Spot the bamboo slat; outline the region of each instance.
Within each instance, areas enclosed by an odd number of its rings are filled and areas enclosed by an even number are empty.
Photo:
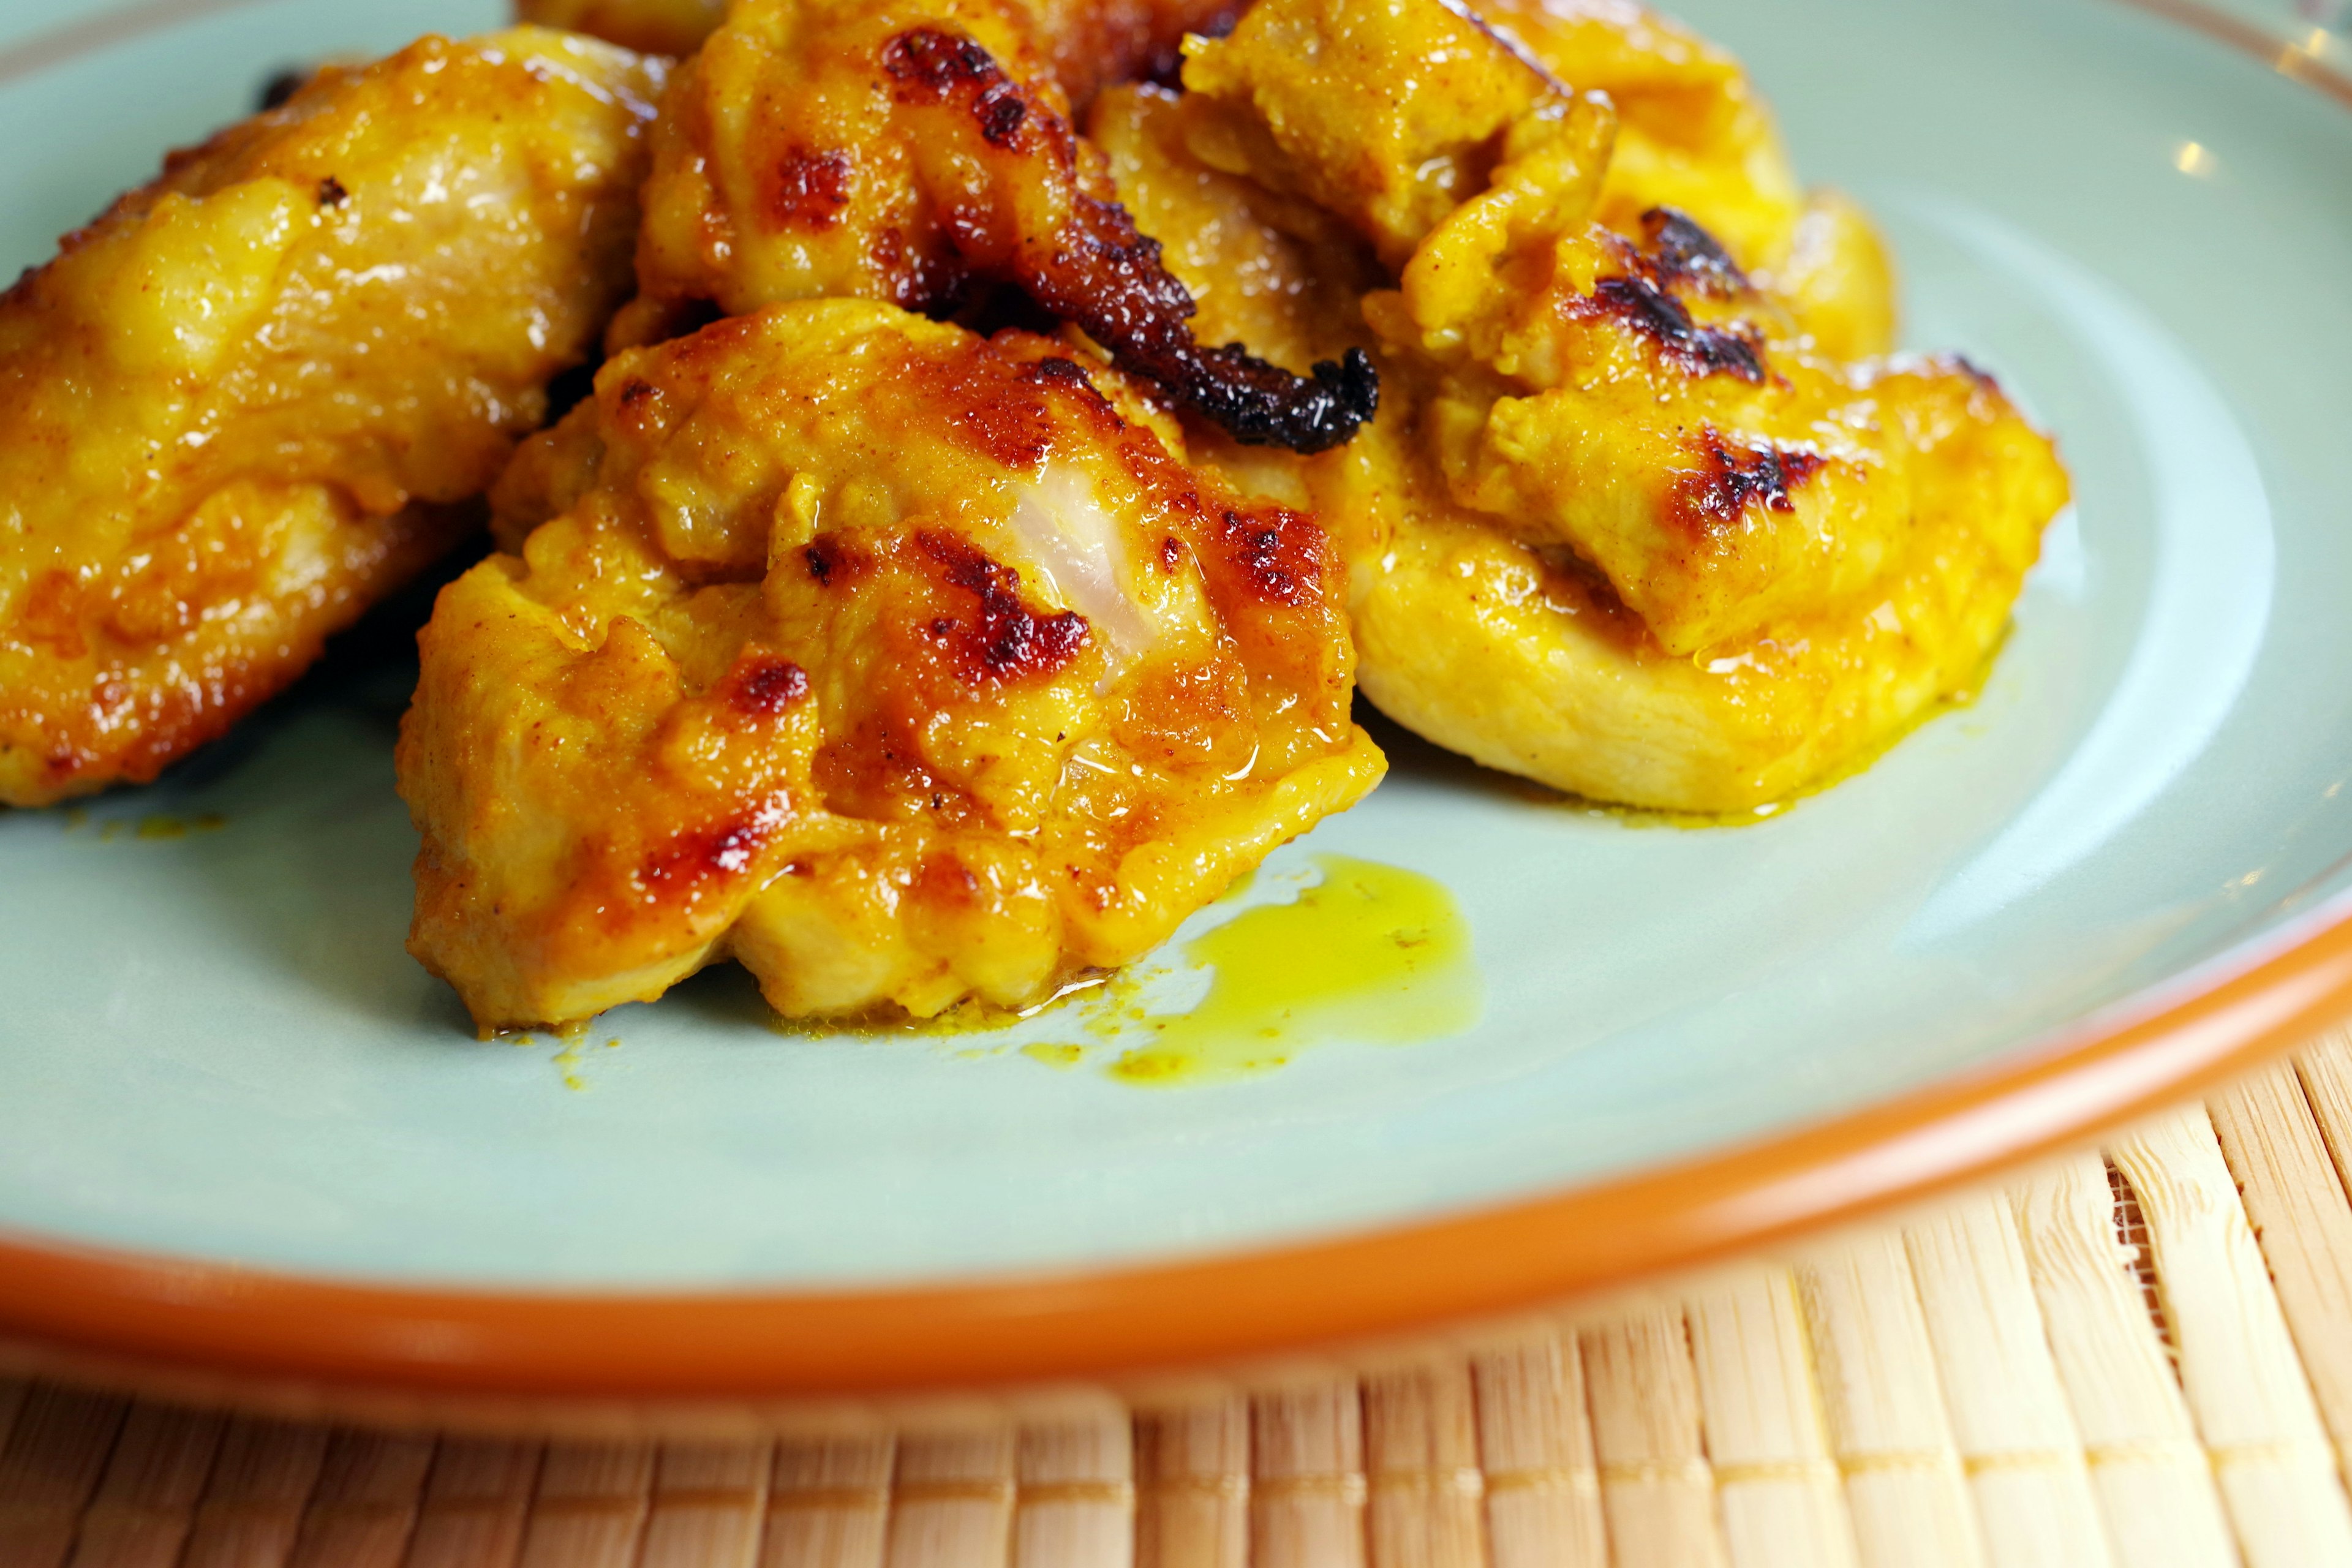
[[[2248,1568],[2352,1568],[2352,1519],[2318,1414],[2231,1176],[2205,1112],[2193,1109],[2164,1117],[2116,1142],[2112,1158],[2137,1194],[2147,1215],[2165,1311],[2178,1342],[2182,1382]]]
[[[765,1444],[671,1444],[659,1450],[639,1559],[640,1568],[755,1568],[766,1516],[774,1455]]]
[[[1257,1389],[1188,1384],[1185,1404],[1130,1410],[1105,1392],[1059,1391],[1049,1405],[937,1404],[934,1426],[896,1432],[853,1406],[773,1441],[539,1442],[392,1434],[236,1418],[0,1379],[0,1568],[2352,1568],[2352,1035],[2336,1034],[2301,1057],[2110,1143],[1912,1215],[1460,1347],[1385,1348],[1378,1363],[1317,1375],[1293,1365]]]
[[[513,1568],[520,1555],[526,1523],[534,1498],[541,1453],[537,1444],[449,1437],[439,1443],[413,1530],[405,1568]]]
[[[282,1568],[292,1552],[307,1504],[320,1470],[330,1436],[326,1429],[271,1421],[239,1420],[228,1426],[181,1558],[182,1568]]]
[[[781,1442],[775,1450],[761,1568],[882,1568],[890,1508],[890,1484],[896,1459],[896,1437],[886,1435]]]
[[[2352,1036],[2340,1031],[2325,1037],[2294,1063],[2296,1079],[2336,1180],[2337,1194],[2352,1192]],[[2313,1384],[2329,1428],[2337,1440],[2341,1472],[2352,1479],[2352,1411],[2345,1407],[2347,1376],[2340,1363],[2352,1352],[2344,1342],[2345,1335],[2314,1335],[2324,1342],[2318,1354],[2329,1363],[2326,1369],[2313,1367]],[[2346,1245],[2332,1214],[2328,1215],[2326,1245],[2326,1267],[2339,1272],[2346,1268]]]
[[[1517,1348],[1478,1355],[1472,1361],[1492,1568],[1605,1568],[1609,1561],[1600,1481],[1582,1366],[1573,1339],[1551,1331]]]
[[[1378,1374],[1362,1382],[1364,1443],[1369,1483],[1368,1546],[1374,1568],[1485,1568],[1488,1555],[1473,1375],[1465,1361],[1451,1359],[1422,1367]]]
[[[1015,1568],[1130,1568],[1134,1557],[1135,1522],[1134,1451],[1130,1423],[1124,1410],[1108,1405],[1094,1418],[1024,1429],[1016,1447],[1016,1487],[1012,1559]]]
[[[2291,1064],[2280,1064],[2226,1089],[2208,1105],[2222,1153],[2233,1174],[2310,1388],[2336,1455],[2339,1480],[2352,1448],[2352,1335],[2345,1331],[2352,1321],[2352,1211],[2298,1075]]]
[[[1318,1387],[1276,1392],[1258,1397],[1252,1405],[1253,1480],[1251,1504],[1252,1563],[1258,1568],[1364,1568],[1368,1562],[1365,1521],[1368,1484],[1364,1474],[1360,1390],[1351,1380]]]
[[[1016,1471],[1016,1441],[1013,1427],[1006,1426],[992,1430],[941,1436],[908,1435],[899,1441],[886,1553],[887,1568],[1003,1568],[1009,1563]]]
[[[1989,1562],[1997,1568],[2100,1568],[2113,1562],[2090,1487],[2085,1456],[2049,1346],[2020,1239],[2008,1205],[1990,1195],[1968,1199],[1906,1228],[1905,1237],[1954,1436],[1977,1509],[1979,1535]]]
[[[0,1563],[9,1568],[52,1568],[63,1563],[78,1532],[79,1518],[98,1484],[128,1406],[120,1399],[44,1386],[34,1390],[21,1402],[0,1457]]]
[[[1580,1334],[1607,1534],[1618,1562],[1654,1564],[1656,1568],[1724,1568],[1724,1544],[1717,1526],[1713,1473],[1706,1457],[1696,1383],[1685,1325],[1681,1311],[1654,1309]]]
[[[545,1453],[520,1558],[524,1568],[633,1568],[646,1514],[656,1458],[649,1445],[551,1443]]]
[[[2330,1031],[2308,1046],[2295,1059],[2295,1068],[2337,1173],[2347,1186],[2352,1186],[2352,1026]]]
[[[1814,1383],[1793,1273],[1786,1268],[1748,1268],[1690,1301],[1686,1310],[1702,1411],[1727,1550],[1733,1568],[1850,1568],[1856,1559],[1853,1537]]]
[[[330,1444],[289,1561],[293,1568],[401,1568],[433,1455],[432,1440],[360,1432],[338,1432]]]
[[[226,1420],[215,1414],[150,1405],[134,1406],[121,1428],[97,1492],[82,1515],[70,1568],[173,1568],[179,1559],[194,1522],[195,1509],[219,1447]]]
[[[0,1377],[0,1450],[4,1450],[12,1432],[17,1413],[28,1395],[29,1384],[22,1378]]]
[[[2108,1168],[2099,1156],[2085,1155],[2035,1173],[2013,1189],[2011,1197],[2055,1364],[2089,1462],[2093,1486],[2118,1568],[2233,1568],[2238,1560],[2213,1478],[2171,1364],[2118,1236]]]
[[[1858,1560],[1864,1568],[1982,1568],[1985,1560],[1936,1371],[1934,1352],[1901,1237],[1883,1232],[1826,1247],[1804,1259],[1797,1273],[1830,1438],[1845,1486]]]
[[[1135,1568],[1247,1568],[1251,1538],[1251,1413],[1246,1398],[1234,1394],[1183,1408],[1139,1414],[1134,1424],[1135,1469],[1139,1491]]]

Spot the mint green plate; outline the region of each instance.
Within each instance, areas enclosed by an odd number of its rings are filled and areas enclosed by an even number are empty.
[[[0,813],[0,1236],[32,1249],[99,1248],[316,1277],[489,1291],[801,1291],[1058,1273],[1288,1246],[1529,1200],[1771,1140],[1961,1075],[2010,1073],[2085,1026],[2188,995],[2336,921],[2352,876],[2352,114],[2252,59],[2112,0],[1704,0],[1688,18],[1743,55],[1779,109],[1806,176],[1852,189],[1884,218],[1904,262],[1911,342],[1966,351],[2057,431],[2078,483],[1981,700],[1926,727],[1859,779],[1740,830],[1667,831],[1538,800],[1390,731],[1395,772],[1370,803],[1277,855],[1253,899],[1288,897],[1318,851],[1426,871],[1449,886],[1473,927],[1485,1014],[1467,1033],[1417,1046],[1334,1044],[1259,1077],[1175,1090],[1139,1089],[1087,1064],[1058,1071],[1009,1047],[1055,1034],[1051,1019],[984,1038],[786,1037],[732,970],[603,1019],[579,1059],[473,1037],[453,996],[404,953],[415,839],[393,785],[391,748],[408,679],[396,623],[167,782],[68,812]],[[0,31],[0,254],[26,264],[176,143],[238,113],[274,67],[496,22],[489,6],[450,0],[152,5],[116,10],[5,0]],[[216,816],[219,831],[141,837],[141,822]]]

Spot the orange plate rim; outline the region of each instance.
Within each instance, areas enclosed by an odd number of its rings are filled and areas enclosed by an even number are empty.
[[[1374,1231],[1221,1256],[1112,1269],[867,1290],[660,1293],[497,1292],[334,1280],[0,1235],[0,1337],[137,1363],[354,1388],[582,1400],[730,1400],[876,1394],[1103,1377],[1233,1362],[1514,1313],[1919,1198],[2015,1162],[2073,1146],[2294,1047],[2352,1010],[2352,896],[2346,896],[1977,1072],[1783,1135],[1602,1184]],[[2352,108],[2352,81],[2198,0],[2119,0],[2262,58],[2284,75]],[[0,81],[120,40],[141,21],[162,27],[239,0],[162,0],[100,27],[80,24],[0,52]]]

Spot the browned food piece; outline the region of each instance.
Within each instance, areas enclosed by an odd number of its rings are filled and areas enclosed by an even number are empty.
[[[587,357],[626,289],[646,132],[660,68],[593,40],[526,28],[463,44],[430,37],[366,69],[325,68],[282,106],[172,158],[159,181],[126,196],[0,300],[0,802],[31,805],[154,773],[295,679],[333,632],[448,545],[464,524],[455,504],[483,491],[544,414],[547,380]]]
[[[1444,0],[1261,0],[1229,37],[1196,50],[1181,99],[1133,89],[1106,96],[1093,118],[1123,195],[1156,230],[1217,328],[1313,353],[1360,316],[1378,332],[1386,409],[1347,449],[1306,461],[1276,454],[1213,454],[1251,489],[1316,509],[1348,559],[1363,689],[1392,718],[1481,762],[1589,796],[1693,813],[1748,810],[1851,768],[1980,674],[2068,482],[2053,448],[1989,379],[1957,359],[1839,360],[1829,346],[1884,338],[1884,274],[1848,259],[1813,274],[1811,294],[1788,293],[1749,258],[1799,244],[1797,205],[1775,199],[1778,146],[1735,65],[1631,7],[1562,0],[1520,39]],[[1625,141],[1615,104],[1580,90],[1596,80],[1628,92],[1664,132],[1664,103],[1690,113],[1677,158],[1620,170]],[[1672,188],[1731,218],[1743,244],[1718,243],[1704,221],[1669,204],[1622,211],[1627,193]],[[1362,279],[1370,257],[1377,274],[1343,299],[1330,279]]]
[[[1618,131],[1591,216],[1627,237],[1639,237],[1644,215],[1661,208],[1679,209],[1717,239],[1738,264],[1764,280],[1825,355],[1841,360],[1884,354],[1894,342],[1895,306],[1891,265],[1872,224],[1854,203],[1833,191],[1802,193],[1766,104],[1736,58],[1679,24],[1630,0],[1466,0],[1483,18],[1504,28],[1573,90],[1605,92],[1618,114]]]
[[[422,641],[423,678],[398,752],[401,785],[424,837],[412,951],[457,988],[484,1028],[561,1023],[653,995],[709,961],[740,958],[783,1016],[932,1015],[968,996],[1009,1008],[1043,1001],[1078,971],[1135,959],[1278,844],[1361,797],[1384,764],[1349,719],[1352,675],[1339,564],[1311,518],[1242,499],[1171,455],[1173,437],[1118,373],[1054,340],[1010,331],[991,340],[866,300],[782,305],[618,358],[600,373],[595,398],[528,448],[499,491],[502,535],[529,534],[522,556],[496,556],[446,590]]]
[[[650,342],[707,313],[739,314],[772,302],[856,296],[941,314],[975,300],[990,285],[1010,284],[1102,345],[1123,370],[1146,377],[1242,442],[1314,452],[1344,443],[1377,408],[1377,379],[1359,349],[1296,374],[1251,356],[1241,345],[1202,346],[1190,329],[1193,302],[1115,200],[1097,153],[1072,132],[1068,101],[1094,79],[1057,79],[1052,36],[1025,6],[918,0],[745,0],[682,72],[664,108],[638,265],[643,296],[616,331],[616,342]]]

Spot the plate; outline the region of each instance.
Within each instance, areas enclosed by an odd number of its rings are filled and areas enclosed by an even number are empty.
[[[1546,799],[1385,730],[1396,767],[1371,801],[1276,855],[1241,904],[1281,904],[1342,855],[1438,879],[1466,921],[1479,982],[1475,1025],[1418,1045],[1333,1040],[1266,1072],[1147,1088],[1104,1069],[1116,1039],[1075,1054],[1018,1048],[1070,1038],[1058,1014],[996,1034],[782,1037],[732,971],[605,1016],[584,1044],[477,1042],[454,999],[402,952],[415,839],[392,784],[391,742],[408,679],[398,606],[229,743],[154,787],[0,821],[0,1333],[81,1351],[299,1378],[551,1395],[783,1394],[1076,1375],[1252,1353],[1509,1309],[1926,1190],[2142,1108],[2334,1017],[2352,994],[2352,532],[2341,458],[2352,401],[2352,116],[2261,59],[2116,0],[1696,0],[1687,18],[1742,55],[1780,110],[1806,177],[1848,187],[1881,215],[1904,260],[1911,341],[1968,352],[2059,434],[2078,484],[1979,698],[1927,725],[1862,776],[1750,826],[1685,830]],[[27,263],[173,144],[240,112],[256,82],[287,63],[496,22],[471,0],[182,0],[101,13],[16,0],[1,11],[0,141],[34,152],[0,167],[0,254]],[[2339,87],[2308,51],[2294,70]]]

